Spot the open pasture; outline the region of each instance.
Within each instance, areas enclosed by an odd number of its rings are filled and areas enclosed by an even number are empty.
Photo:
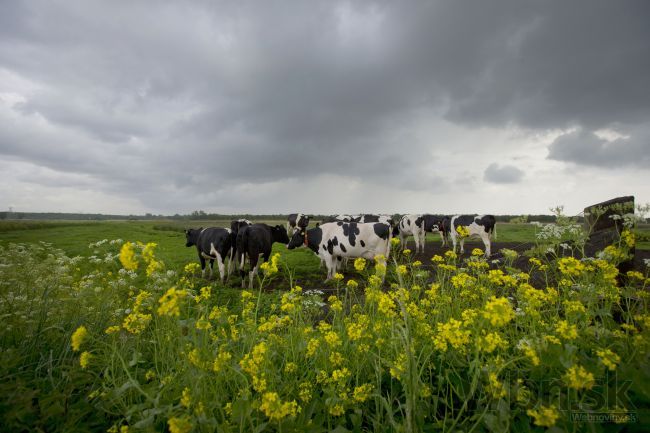
[[[522,255],[535,244],[535,228],[527,224],[499,224],[492,260],[471,251],[482,243],[468,241],[462,258],[446,252],[437,235],[428,235],[425,254],[393,254],[387,264],[351,260],[348,268],[331,282],[323,282],[325,271],[311,251],[274,245],[275,260],[262,273],[253,291],[239,289],[239,277],[233,276],[226,286],[199,277],[195,247],[185,248],[184,223],[157,222],[12,223],[0,223],[0,314],[5,326],[0,331],[0,421],[7,431],[211,432],[274,431],[292,432],[505,431],[609,431],[623,425],[630,431],[643,431],[650,420],[650,320],[647,267],[641,262],[639,270],[621,277],[615,267],[636,243],[638,257],[646,254],[644,244],[627,234],[598,261],[584,262],[559,255]],[[191,227],[228,226],[230,221],[192,222]],[[647,239],[647,227],[636,231],[636,239]],[[599,425],[588,420],[597,413],[605,417]],[[525,262],[525,273],[513,266]]]

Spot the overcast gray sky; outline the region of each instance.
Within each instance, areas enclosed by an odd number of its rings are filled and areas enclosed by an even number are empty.
[[[221,213],[466,212],[503,214],[548,213],[551,206],[562,205],[573,215],[587,205],[621,195],[635,195],[639,204],[650,201],[650,7],[649,1],[324,1],[0,1],[0,210],[123,213],[186,213],[196,209]]]

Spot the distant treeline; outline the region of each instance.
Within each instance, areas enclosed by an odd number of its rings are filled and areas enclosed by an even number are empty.
[[[87,221],[124,220],[177,220],[181,221],[188,220],[224,220],[244,218],[251,220],[283,220],[287,218],[287,214],[227,214],[207,213],[201,210],[197,210],[189,214],[160,215],[156,215],[148,213],[143,215],[122,215],[100,214],[76,213],[61,213],[11,212],[0,212],[0,220],[45,220],[54,221],[58,220]],[[536,221],[545,223],[550,222],[554,222],[556,217],[553,215],[495,215],[498,222],[529,222]],[[316,215],[312,214],[313,220],[317,221],[328,215]],[[577,217],[577,222],[583,222],[582,217]],[[397,214],[393,217],[398,218]]]

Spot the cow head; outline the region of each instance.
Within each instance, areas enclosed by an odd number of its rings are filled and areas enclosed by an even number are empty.
[[[301,229],[295,231],[292,236],[287,246],[288,249],[294,249],[303,245],[305,241],[306,233],[306,229],[304,228],[299,228]]]
[[[280,225],[277,225],[271,228],[272,232],[273,241],[285,244],[289,243],[289,238],[287,233],[286,228]]]
[[[196,244],[198,240],[198,236],[202,229],[203,228],[198,228],[200,229],[187,229],[185,230],[186,240],[186,247],[190,247]]]
[[[296,226],[298,226],[304,229],[305,228],[309,225],[310,217],[311,216],[307,215],[300,214],[300,219],[296,221]]]

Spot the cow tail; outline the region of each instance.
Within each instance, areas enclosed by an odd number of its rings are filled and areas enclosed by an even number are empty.
[[[248,230],[243,230],[238,233],[238,241],[240,240],[242,242],[237,242],[236,254],[239,265],[240,274],[243,275],[246,255],[246,250],[245,246],[248,245]]]
[[[391,244],[392,236],[392,226],[391,228],[389,224],[388,242],[387,243],[386,252],[385,257],[386,255],[386,260],[388,260],[390,255]]]

